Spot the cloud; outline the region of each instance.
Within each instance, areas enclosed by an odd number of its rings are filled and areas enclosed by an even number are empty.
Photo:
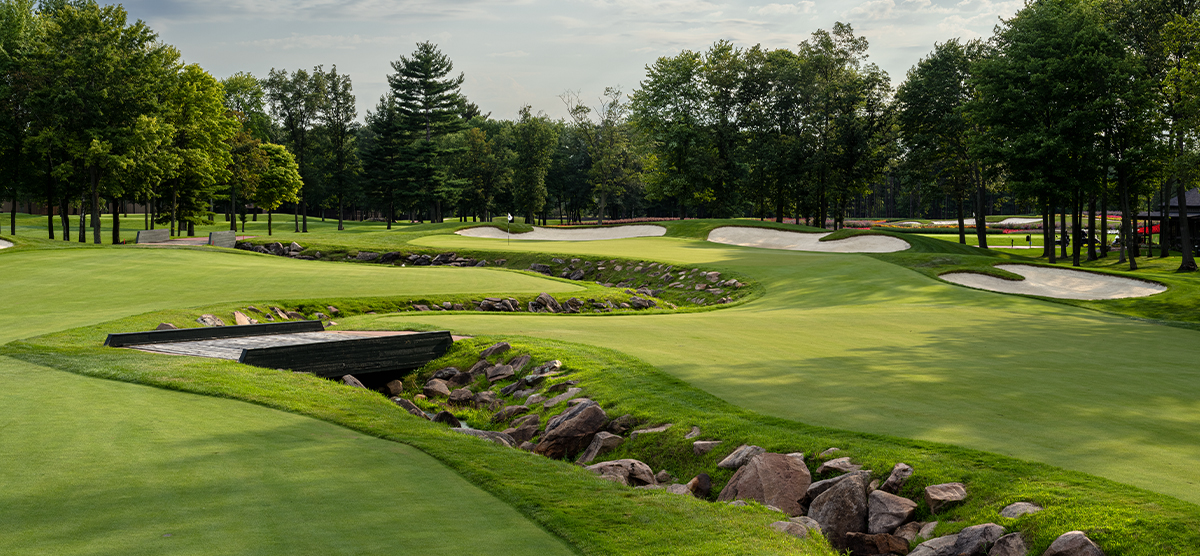
[[[781,15],[804,14],[813,13],[815,5],[813,1],[803,1],[792,4],[779,4],[775,3],[755,8],[751,8],[751,12],[761,15]]]
[[[869,0],[851,9],[848,13],[851,17],[861,17],[870,20],[875,20],[890,19],[893,15],[896,6],[894,0]]]
[[[500,52],[496,52],[487,54],[488,57],[520,58],[529,56],[529,53],[522,50],[515,50],[517,51]]]
[[[267,49],[287,50],[292,49],[355,49],[361,46],[395,45],[401,43],[401,39],[397,37],[363,37],[359,35],[301,35],[295,34],[289,37],[283,38],[263,39],[245,42],[241,44]]]

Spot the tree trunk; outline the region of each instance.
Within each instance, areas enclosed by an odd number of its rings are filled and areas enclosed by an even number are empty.
[[[101,244],[101,233],[100,204],[98,184],[99,178],[99,168],[92,164],[89,171],[91,186],[91,209],[92,215],[93,241],[96,245]]]
[[[307,208],[306,197],[303,187],[301,190],[301,197],[300,208],[302,223],[303,232],[306,233],[308,232],[307,225]]]
[[[47,173],[46,190],[46,197],[48,236],[50,240],[55,240],[54,207],[54,202],[55,194],[54,181],[52,176]]]
[[[343,197],[340,193],[338,196],[338,230],[343,232],[344,228],[344,224],[343,220],[344,210]],[[390,228],[390,221],[389,223],[389,230]]]
[[[1048,258],[1049,263],[1053,264],[1057,262],[1056,257],[1057,253],[1055,243],[1056,235],[1054,225],[1054,217],[1053,204],[1049,197],[1045,200],[1044,217],[1045,222],[1044,229],[1044,253]]]
[[[86,197],[81,195],[80,199],[81,203],[79,212],[78,229],[78,237],[77,241],[80,243],[86,243]]]
[[[1118,181],[1119,193],[1122,215],[1121,230],[1121,250],[1119,262],[1125,262],[1128,251],[1128,259],[1131,271],[1137,269],[1137,265],[1135,257],[1136,252],[1130,249],[1136,249],[1136,240],[1132,229],[1134,224],[1130,210],[1129,197],[1125,174],[1124,170],[1118,169]]]
[[[1066,218],[1067,214],[1065,205],[1063,211],[1059,213],[1060,220],[1061,234],[1064,241],[1061,243],[1061,258],[1065,259],[1068,255],[1068,248],[1067,241],[1065,241],[1068,237],[1067,233]]]
[[[1101,206],[1101,235],[1100,258],[1106,258],[1110,249],[1108,238],[1108,199],[1107,194],[1108,192],[1107,183],[1102,193],[1100,202]]]
[[[1072,235],[1073,245],[1071,246],[1072,258],[1072,266],[1079,267],[1081,262],[1082,238],[1082,191],[1077,190],[1074,199],[1072,207]]]
[[[62,229],[63,240],[67,242],[71,241],[70,238],[70,225],[68,201],[65,194],[60,200],[60,218]]]
[[[1169,209],[1170,186],[1170,182],[1164,182],[1160,195],[1160,232],[1159,236],[1160,246],[1160,257],[1164,258],[1169,257],[1171,232]]]
[[[177,225],[178,207],[178,196],[177,187],[173,186],[172,189],[172,197],[170,209],[170,234],[173,238],[181,233]]]
[[[231,231],[237,232],[237,223],[239,214],[238,205],[238,198],[236,184],[231,184],[231,198],[230,215]]]
[[[1198,270],[1193,254],[1193,247],[1190,235],[1189,224],[1187,216],[1186,193],[1184,184],[1182,180],[1176,179],[1176,193],[1178,206],[1179,224],[1179,230],[1181,241],[1181,249],[1182,261],[1178,271],[1183,272],[1189,272]]]
[[[980,171],[977,165],[971,169],[976,183],[976,211],[975,222],[978,246],[983,249],[988,249],[987,234],[987,227],[986,220],[988,204],[987,199],[987,190]]]
[[[120,227],[119,200],[113,200],[113,208],[114,208],[112,217],[113,221],[112,226],[112,244],[117,245],[121,243],[120,236]]]
[[[957,200],[956,206],[958,225],[959,239],[959,243],[965,245],[965,224],[964,205],[964,201],[961,196]],[[976,225],[978,228],[978,221],[976,221]]]
[[[1087,229],[1088,245],[1088,250],[1087,261],[1094,261],[1098,259],[1095,241],[1096,235],[1095,231],[1096,223],[1096,197],[1094,196],[1089,200],[1088,209],[1088,225]]]
[[[272,211],[267,211],[268,221],[268,236],[272,235]]]

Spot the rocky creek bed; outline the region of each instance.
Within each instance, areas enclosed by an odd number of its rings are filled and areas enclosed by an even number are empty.
[[[514,353],[506,341],[485,348],[470,368],[444,367],[389,382],[378,390],[413,417],[446,425],[456,431],[504,446],[574,463],[594,472],[598,478],[638,489],[652,489],[732,506],[761,505],[780,513],[781,519],[769,525],[775,532],[802,537],[820,533],[836,548],[853,556],[894,555],[941,556],[1022,556],[1031,554],[1021,533],[996,523],[971,524],[951,535],[933,536],[938,524],[934,519],[916,520],[918,515],[935,518],[970,497],[970,482],[934,483],[915,491],[904,487],[920,470],[898,461],[887,471],[865,469],[836,446],[810,456],[800,452],[774,453],[748,443],[733,446],[694,425],[656,421],[652,415],[610,415],[600,404],[586,396],[588,388],[557,360],[535,362],[530,355]],[[723,455],[712,471],[733,470],[725,484],[715,484],[711,474],[702,472],[690,477],[676,477],[667,469],[656,470],[637,458],[608,459],[615,449],[644,435],[659,435],[681,426],[696,458],[710,453]],[[1060,534],[1042,556],[1097,556],[1104,552],[1080,530]],[[997,515],[1001,522],[1044,510],[1030,501],[1007,504]],[[349,374],[341,379],[350,386],[365,387]]]

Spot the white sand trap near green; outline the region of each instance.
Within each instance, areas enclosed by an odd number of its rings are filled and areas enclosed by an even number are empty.
[[[1007,225],[1018,225],[1042,222],[1040,218],[1029,218],[1011,217],[991,224],[1004,226]],[[936,220],[931,222],[938,226],[948,226],[952,225],[957,226],[958,220]],[[963,220],[965,226],[975,226],[975,218],[967,218]]]
[[[728,226],[717,228],[711,231],[707,239],[711,242],[737,246],[784,250],[841,253],[885,253],[905,250],[910,247],[908,243],[898,238],[882,235],[862,235],[834,241],[819,241],[829,233],[811,233],[795,232],[764,228]]]
[[[13,246],[13,243],[7,241],[2,239],[0,239],[0,249],[3,249],[8,248]]]
[[[976,273],[958,272],[942,274],[940,278],[960,285],[997,292],[1032,295],[1065,299],[1088,300],[1102,300],[1149,296],[1166,291],[1166,286],[1151,282],[1115,276],[1057,268],[1008,264],[994,267],[1025,277],[1022,281],[1008,280]]]
[[[552,241],[588,241],[622,239],[645,237],[659,237],[665,235],[666,228],[655,225],[632,225],[615,227],[558,229],[534,227],[530,232],[510,234],[502,229],[489,226],[469,228],[457,231],[456,234],[468,237],[481,238]]]

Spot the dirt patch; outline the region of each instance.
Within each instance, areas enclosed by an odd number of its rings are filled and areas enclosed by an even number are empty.
[[[1079,300],[1102,300],[1149,296],[1166,291],[1166,286],[1151,282],[1109,275],[1058,268],[1008,264],[994,267],[1025,277],[1022,281],[1006,280],[977,273],[957,272],[944,274],[939,277],[953,283],[979,289],[1000,292]]]
[[[886,253],[906,250],[911,246],[902,239],[884,235],[862,235],[834,241],[820,241],[827,233],[808,233],[785,231],[765,228],[735,227],[717,227],[708,236],[708,241],[723,244],[771,249],[819,252],[850,253]]]

